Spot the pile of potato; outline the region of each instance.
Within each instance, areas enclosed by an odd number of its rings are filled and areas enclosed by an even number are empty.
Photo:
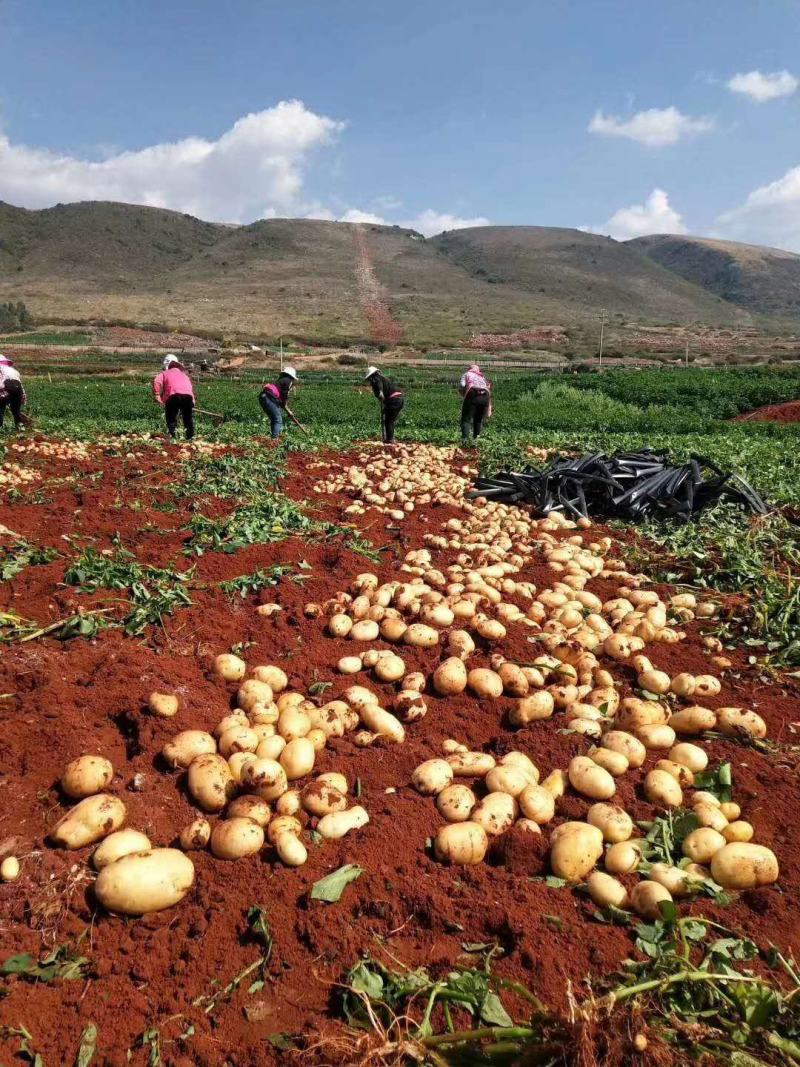
[[[40,471],[30,468],[24,467],[17,463],[12,461],[6,461],[0,465],[0,487],[7,487],[10,489],[17,487],[23,484],[29,484],[40,479],[42,475]]]
[[[452,466],[455,450],[420,444],[395,446],[392,451],[377,454],[365,452],[355,455],[353,465],[345,469],[331,467],[331,473],[316,483],[314,492],[332,495],[349,495],[355,502],[344,509],[346,515],[362,515],[368,507],[386,515],[396,522],[402,521],[419,506],[438,504],[461,506],[464,495],[477,471],[464,464],[455,473]]]
[[[348,675],[370,670],[377,682],[398,687],[390,702],[399,715],[425,715],[430,705],[424,691],[452,697],[466,691],[482,699],[513,698],[508,721],[519,730],[552,718],[587,739],[587,752],[539,782],[539,771],[521,751],[500,759],[449,741],[442,756],[425,761],[412,777],[417,790],[433,796],[446,822],[434,842],[437,857],[453,863],[480,863],[492,838],[518,824],[535,834],[556,815],[558,799],[569,789],[593,801],[586,822],[567,822],[551,834],[552,871],[572,883],[586,880],[597,903],[628,903],[628,893],[616,875],[635,872],[640,859],[629,814],[612,803],[621,774],[641,776],[647,800],[664,810],[692,804],[701,826],[685,842],[686,870],[656,864],[629,901],[642,914],[657,914],[657,900],[689,895],[693,880],[710,875],[726,889],[751,888],[777,879],[777,860],[770,850],[752,843],[753,829],[734,804],[720,805],[710,793],[690,792],[694,775],[708,767],[708,757],[700,741],[707,731],[764,738],[767,724],[753,711],[739,707],[705,708],[703,700],[721,693],[720,672],[730,665],[715,638],[705,639],[711,658],[708,673],[671,675],[655,667],[646,654],[648,645],[683,641],[685,622],[714,616],[716,605],[682,592],[664,600],[613,556],[609,537],[591,538],[589,520],[573,522],[556,514],[537,520],[522,508],[460,497],[463,486],[448,468],[451,456],[440,449],[441,461],[409,462],[408,455],[390,456],[364,470],[357,466],[319,482],[320,492],[343,491],[378,509],[398,503],[438,500],[458,507],[463,514],[424,536],[426,547],[408,552],[400,569],[404,580],[381,583],[375,574],[361,574],[344,590],[324,603],[306,605],[307,616],[323,618],[327,634],[355,647],[338,658],[338,671]],[[441,659],[429,675],[406,675],[401,651],[358,648],[379,638],[392,644],[437,649]],[[509,626],[524,627],[534,648],[527,664],[510,662],[500,651]],[[543,591],[516,576],[533,562],[544,562],[554,578]],[[595,577],[619,582],[616,595],[605,601],[585,587]],[[490,650],[490,667],[469,667],[477,645]],[[402,740],[402,722],[396,722],[383,740]],[[466,782],[452,781],[463,776],[481,781],[481,796]],[[431,549],[450,560],[435,566]],[[623,684],[643,695],[622,697]],[[605,854],[606,871],[593,871]],[[640,770],[652,756],[658,757],[646,772]]]

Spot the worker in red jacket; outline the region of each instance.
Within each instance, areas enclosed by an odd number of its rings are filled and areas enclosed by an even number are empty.
[[[195,404],[195,400],[192,383],[183,366],[175,355],[168,353],[163,362],[163,369],[153,380],[153,392],[155,399],[164,409],[166,423],[170,436],[174,439],[176,435],[178,419],[180,414],[187,440],[191,440],[194,435],[193,411]]]

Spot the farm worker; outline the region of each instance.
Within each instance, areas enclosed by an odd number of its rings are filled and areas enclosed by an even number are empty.
[[[153,380],[153,393],[157,402],[164,407],[165,417],[168,430],[172,439],[176,436],[178,417],[180,413],[184,428],[186,439],[191,440],[194,435],[193,411],[195,400],[192,383],[182,364],[174,354],[168,354],[163,361],[163,369]]]
[[[0,355],[0,428],[4,423],[6,407],[10,408],[14,420],[15,428],[18,429],[23,420],[22,408],[26,401],[26,396],[19,373],[10,358]]]
[[[383,443],[390,444],[394,442],[394,430],[397,419],[404,405],[405,400],[404,395],[387,377],[380,373],[377,367],[370,366],[363,380],[369,383],[375,396],[379,400],[381,412],[381,430]]]
[[[291,392],[300,379],[295,368],[287,365],[281,372],[275,383],[268,383],[263,386],[259,398],[259,403],[270,421],[271,435],[273,439],[279,438],[283,430],[283,416],[284,410],[295,421],[294,416],[288,406],[288,399]]]
[[[461,416],[461,435],[464,446],[468,445],[472,438],[477,439],[480,435],[485,418],[490,417],[492,409],[491,400],[491,384],[485,377],[477,364],[472,364],[461,377],[459,389],[463,397]]]

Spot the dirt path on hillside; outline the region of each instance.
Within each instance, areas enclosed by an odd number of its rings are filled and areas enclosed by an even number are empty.
[[[796,400],[762,407],[738,416],[732,421],[770,421],[782,423],[795,423],[800,422],[800,401]]]
[[[361,225],[353,227],[353,236],[356,259],[355,275],[362,309],[369,324],[371,339],[377,343],[398,343],[403,337],[403,328],[393,316],[386,300],[385,290],[379,281],[376,274],[366,232]]]

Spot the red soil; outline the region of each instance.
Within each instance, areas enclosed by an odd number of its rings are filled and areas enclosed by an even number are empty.
[[[396,344],[402,340],[403,328],[393,315],[385,298],[385,292],[375,273],[372,254],[366,232],[362,226],[353,226],[353,239],[356,255],[356,281],[364,315],[369,325],[371,339],[377,343]]]
[[[768,421],[782,423],[793,423],[800,422],[800,399],[783,403],[766,406],[738,416],[734,421]]]
[[[32,985],[15,978],[2,980],[0,1027],[26,1025],[46,1064],[72,1063],[82,1029],[92,1020],[98,1028],[97,1061],[110,1066],[147,1063],[147,1050],[133,1047],[145,1029],[161,1028],[163,1064],[249,1067],[286,1061],[266,1040],[271,1033],[320,1033],[335,1012],[336,984],[362,953],[440,971],[470,963],[462,943],[497,941],[505,953],[493,964],[497,973],[526,983],[552,1008],[565,1009],[568,983],[581,996],[587,979],[603,980],[632,952],[629,931],[591,921],[592,906],[574,893],[531,880],[547,868],[544,851],[511,837],[482,866],[452,870],[432,861],[425,844],[439,824],[433,802],[407,787],[412,769],[451,736],[498,754],[521,747],[546,773],[586,747],[584,740],[560,732],[556,721],[513,732],[504,718],[511,702],[503,697],[490,707],[470,697],[429,697],[429,713],[398,747],[359,749],[346,737],[321,754],[319,770],[340,769],[359,779],[371,823],[352,837],[310,849],[307,866],[290,870],[274,862],[270,851],[231,865],[196,852],[197,885],[178,907],[141,919],[121,919],[95,909],[87,878],[78,879],[90,850],[73,854],[50,848],[44,834],[66,807],[56,785],[66,761],[88,751],[111,757],[117,772],[112,788],[128,805],[128,824],[144,830],[158,845],[169,845],[195,814],[178,775],[166,771],[157,753],[178,728],[212,728],[232,702],[233,691],[208,673],[213,654],[245,641],[248,662],[282,664],[295,689],[330,680],[326,701],[350,684],[334,671],[343,646],[302,615],[304,602],[324,600],[365,569],[392,577],[399,557],[452,513],[433,506],[410,517],[397,532],[369,513],[362,520],[368,536],[385,550],[378,568],[333,540],[314,544],[294,539],[229,555],[209,553],[197,561],[192,607],[181,610],[144,642],[108,629],[92,640],[42,640],[10,647],[0,658],[0,692],[15,695],[2,703],[4,726],[0,740],[0,856],[13,853],[22,859],[22,877],[0,888],[0,959],[82,939],[78,951],[90,959],[89,980]],[[0,524],[70,554],[64,536],[108,548],[115,534],[144,561],[188,567],[182,527],[199,501],[180,501],[176,513],[152,510],[171,460],[98,456],[79,470],[79,480],[53,490],[47,503],[0,503]],[[760,842],[775,848],[783,866],[779,886],[742,896],[728,909],[696,904],[693,908],[763,943],[774,942],[800,955],[800,856],[795,837],[800,788],[794,756],[772,757],[725,741],[708,744],[711,759],[731,759],[735,768],[735,793]],[[0,607],[47,623],[103,596],[88,597],[60,584],[65,564],[62,560],[26,570],[0,589]],[[800,717],[797,689],[756,681],[739,655],[714,706],[733,704],[755,708],[768,722],[771,739],[792,742]],[[248,995],[247,983],[209,1016],[192,1002],[226,984],[259,956],[247,930],[245,912],[254,903],[266,908],[276,943],[265,987]],[[287,579],[256,597],[227,601],[213,583],[275,562],[310,563],[303,587]],[[694,627],[689,640],[674,646],[653,646],[653,661],[670,671],[708,669],[708,656]],[[294,456],[287,488],[297,498],[311,497],[323,517],[339,518],[347,500],[320,502],[310,492],[320,455]],[[310,901],[312,882],[347,861],[367,869],[335,905]],[[156,720],[144,711],[148,693],[163,687],[179,693],[183,705],[175,721]],[[654,812],[631,781],[620,780],[620,800],[639,818]],[[440,651],[403,652],[409,667],[432,670]],[[588,803],[574,795],[559,802],[557,821],[584,813]],[[511,627],[506,655],[530,653],[530,646]],[[265,620],[253,611],[258,599],[280,603],[283,611]],[[552,583],[552,572],[536,565],[523,575],[542,586]],[[0,1038],[5,1062],[19,1046],[15,1038]],[[508,1008],[522,1019],[526,1006],[508,997]],[[71,472],[48,460],[49,478]],[[591,587],[605,595],[614,587],[607,581]],[[141,791],[131,789],[135,774],[144,776]],[[70,897],[57,892],[78,881]],[[475,665],[489,662],[484,648]]]

